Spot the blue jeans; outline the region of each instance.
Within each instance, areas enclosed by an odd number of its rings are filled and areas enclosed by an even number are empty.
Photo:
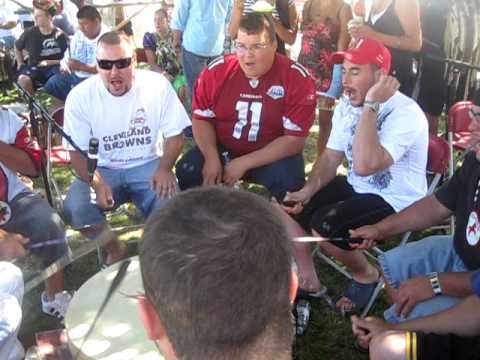
[[[74,73],[68,74],[57,73],[48,79],[48,80],[43,89],[50,95],[65,102],[65,101],[70,90],[81,82],[87,78],[77,77]]]
[[[208,64],[211,61],[220,55],[214,56],[205,56],[197,55],[186,50],[182,47],[182,60],[183,70],[187,80],[187,83],[190,96],[191,97],[193,93],[193,88],[194,84],[200,73]]]
[[[257,183],[267,188],[271,195],[280,200],[284,198],[286,192],[299,190],[303,186],[305,177],[304,168],[304,162],[302,154],[297,154],[251,170],[246,173],[242,180],[250,182]],[[177,163],[176,172],[179,181],[179,185],[182,190],[202,185],[203,181],[202,173],[204,162],[204,157],[198,147],[194,147],[182,157],[182,159]],[[219,154],[224,153],[224,147],[219,147]],[[221,156],[222,163],[225,163],[225,157]],[[231,158],[230,154],[226,155]]]
[[[157,168],[159,163],[158,159],[142,165],[126,169],[119,169],[97,168],[104,180],[111,186],[114,200],[114,208],[127,202],[132,201],[142,213],[146,217],[154,210],[160,207],[166,200],[157,196],[155,192],[150,189],[149,182],[151,177]],[[96,206],[91,200],[91,193],[90,186],[82,180],[76,179],[71,185],[64,203],[64,212],[68,223],[75,229],[80,229],[88,226],[100,224],[104,222],[104,211]]]
[[[430,272],[462,272],[469,271],[454,249],[452,236],[431,236],[419,241],[413,242],[401,247],[397,247],[380,256],[379,261],[381,267],[383,271],[386,282],[394,288],[398,288],[400,284],[406,280],[419,276],[423,276]],[[441,295],[417,304],[408,316],[404,318],[397,316],[394,309],[395,305],[392,306],[383,313],[386,320],[391,323],[397,323],[401,321],[409,320],[437,313],[453,306],[463,299],[445,295]]]

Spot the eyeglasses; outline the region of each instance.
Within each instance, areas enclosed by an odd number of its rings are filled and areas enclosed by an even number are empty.
[[[132,57],[127,57],[129,58],[124,58],[116,60],[103,60],[97,59],[98,67],[104,70],[111,70],[115,64],[116,69],[122,69],[126,68],[131,65],[132,59]]]
[[[248,51],[252,51],[250,52],[256,53],[266,48],[271,44],[269,43],[256,43],[249,47],[241,43],[235,41],[234,46],[234,47],[237,53],[245,53]]]

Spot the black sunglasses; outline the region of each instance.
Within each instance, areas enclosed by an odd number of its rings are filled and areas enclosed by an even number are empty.
[[[97,61],[99,68],[106,70],[111,70],[115,64],[116,69],[122,69],[126,68],[131,65],[132,59],[132,57],[127,57],[129,58],[124,58],[116,60],[103,60],[97,59]]]

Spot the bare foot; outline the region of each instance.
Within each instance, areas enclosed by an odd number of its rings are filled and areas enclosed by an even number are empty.
[[[104,249],[107,251],[106,265],[109,266],[116,262],[121,260],[127,257],[128,253],[126,245],[119,241],[117,241]]]

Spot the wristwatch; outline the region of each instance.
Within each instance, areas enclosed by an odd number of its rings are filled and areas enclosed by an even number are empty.
[[[435,296],[441,295],[442,293],[442,288],[441,288],[438,276],[438,272],[432,272],[427,274],[426,274],[429,279],[430,282]]]
[[[378,113],[380,105],[380,102],[376,101],[372,101],[366,100],[364,102],[364,106],[366,106],[373,110],[376,113]]]

